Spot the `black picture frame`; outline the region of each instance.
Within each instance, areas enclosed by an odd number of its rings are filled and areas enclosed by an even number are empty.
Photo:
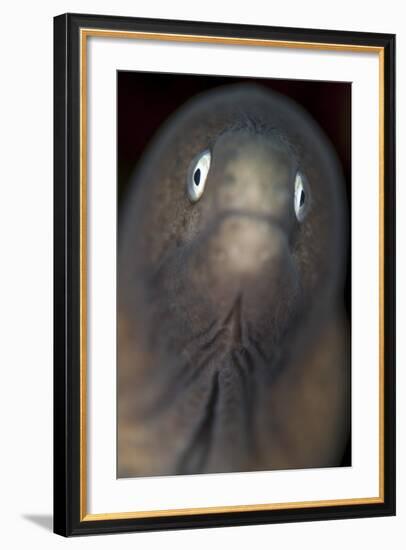
[[[256,26],[74,14],[64,14],[54,18],[54,532],[64,536],[170,529],[194,528],[384,516],[395,515],[395,45],[395,35],[385,34]],[[80,173],[81,169],[80,132],[80,31],[85,28],[120,31],[258,40],[273,40],[300,43],[361,46],[380,49],[383,57],[384,124],[383,131],[383,179],[384,183],[383,224],[383,271],[384,277],[383,300],[383,431],[383,496],[379,502],[263,510],[221,512],[149,517],[86,519],[81,510],[81,389],[80,302],[81,289],[80,278]]]

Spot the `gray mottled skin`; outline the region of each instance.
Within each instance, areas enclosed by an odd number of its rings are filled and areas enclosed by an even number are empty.
[[[330,144],[306,112],[284,97],[253,85],[238,85],[216,89],[190,101],[163,126],[133,178],[131,192],[120,218],[118,269],[118,476],[134,476],[334,466],[341,461],[348,430],[348,348],[342,305],[342,290],[345,256],[345,203],[341,170]],[[191,204],[186,192],[186,179],[192,160],[207,148],[213,156],[204,194],[197,203]],[[293,197],[295,176],[298,170],[307,178],[311,192],[309,213],[301,224],[295,218]]]

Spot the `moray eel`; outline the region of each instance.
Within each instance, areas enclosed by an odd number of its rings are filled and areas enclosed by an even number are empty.
[[[335,153],[322,131],[304,110],[288,98],[251,83],[218,88],[191,99],[166,122],[151,145],[130,184],[130,191],[120,215],[118,238],[118,477],[126,477],[340,466],[349,431],[349,353],[343,294],[346,254],[346,204],[343,175]]]

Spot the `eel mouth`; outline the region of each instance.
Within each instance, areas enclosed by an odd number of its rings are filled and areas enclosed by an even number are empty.
[[[264,384],[273,370],[271,362],[258,344],[248,335],[248,329],[243,320],[243,294],[239,293],[227,315],[208,344],[212,352],[217,349],[217,356],[212,364],[207,363],[203,368],[209,366],[208,372],[209,388],[204,402],[203,411],[197,420],[191,437],[178,457],[176,468],[178,472],[190,472],[211,471],[211,460],[218,460],[215,450],[219,442],[228,436],[229,430],[233,431],[233,422],[238,421],[239,444],[243,453],[256,453],[256,430],[255,403],[257,396],[259,383]],[[192,383],[199,383],[203,370],[193,372]],[[236,463],[235,467],[228,465],[223,471],[241,470],[240,464]],[[225,454],[233,451],[222,449]],[[227,406],[231,406],[231,411],[227,411]],[[216,465],[215,472],[220,467]],[[230,457],[232,463],[234,458]]]
[[[226,371],[237,371],[243,376],[249,375],[255,379],[261,372],[266,378],[276,372],[273,366],[275,362],[273,357],[265,350],[263,344],[256,336],[249,322],[244,320],[243,292],[239,292],[235,298],[226,316],[222,319],[216,319],[210,323],[200,332],[192,336],[179,352],[176,367],[167,371],[168,376],[164,378],[163,391],[159,399],[161,406],[157,406],[157,411],[163,411],[175,395],[190,390],[204,380],[220,374]]]
[[[162,380],[161,390],[145,418],[145,422],[156,422],[173,407],[182,409],[182,403],[189,398],[193,401],[193,413],[184,443],[179,450],[174,467],[176,473],[197,473],[207,471],[222,471],[222,467],[217,463],[224,459],[218,456],[217,448],[221,448],[225,458],[230,453],[231,466],[228,464],[223,471],[237,471],[241,469],[239,461],[234,465],[233,450],[224,448],[221,442],[238,428],[238,443],[243,454],[256,452],[256,403],[261,388],[272,383],[280,371],[280,363],[277,356],[272,357],[264,350],[262,342],[256,338],[248,321],[244,319],[244,295],[241,291],[236,296],[227,314],[221,319],[214,320],[201,332],[193,336],[179,356],[179,362],[173,370],[167,371],[168,376]]]

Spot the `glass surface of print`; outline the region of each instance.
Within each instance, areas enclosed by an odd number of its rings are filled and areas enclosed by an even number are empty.
[[[350,308],[351,85],[346,83],[231,78],[188,75],[117,72],[118,201],[118,270],[117,274],[118,358],[118,477],[129,477],[351,466],[350,341]]]

